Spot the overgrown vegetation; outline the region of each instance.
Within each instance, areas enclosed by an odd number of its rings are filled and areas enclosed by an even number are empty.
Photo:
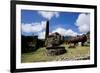
[[[84,60],[89,59],[90,55],[90,47],[88,46],[76,46],[76,48],[68,48],[68,45],[63,44],[63,45],[60,46],[64,46],[67,52],[61,55],[55,56],[47,56],[46,52],[46,48],[44,47],[40,48],[34,52],[24,53],[22,53],[21,58],[21,62],[24,63],[38,62],[42,62],[55,61],[62,61],[66,60],[64,61],[73,60]]]

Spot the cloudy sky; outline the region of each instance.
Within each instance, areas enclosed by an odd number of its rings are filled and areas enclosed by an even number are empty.
[[[64,36],[74,36],[79,35],[84,33],[88,33],[86,32],[90,31],[90,14],[88,13],[84,13],[68,12],[58,12],[46,11],[42,11],[26,10],[21,10],[21,25],[22,35],[29,36],[34,35],[32,34],[37,35],[38,35],[38,38],[43,39],[45,38],[45,31],[46,21],[49,20],[49,32],[52,33],[57,32]]]

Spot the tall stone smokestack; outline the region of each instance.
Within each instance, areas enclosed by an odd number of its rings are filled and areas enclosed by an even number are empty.
[[[45,40],[49,34],[49,21],[47,21],[46,24],[46,29]]]

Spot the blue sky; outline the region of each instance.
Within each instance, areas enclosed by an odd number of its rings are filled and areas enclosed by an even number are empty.
[[[22,31],[22,35],[24,35],[28,36],[34,34],[39,36],[43,38],[42,32],[43,33],[45,33],[45,27],[44,27],[45,25],[47,20],[49,20],[49,25],[50,33],[56,32],[60,33],[64,36],[68,35],[66,34],[71,35],[76,35],[80,34],[85,33],[90,30],[86,30],[88,29],[89,29],[90,19],[89,13],[84,13],[68,12],[60,12],[44,11],[28,10],[21,10],[21,19]],[[36,31],[35,28],[35,27],[37,27]],[[43,29],[40,28],[42,28],[43,26]],[[31,28],[32,27],[34,28]],[[86,26],[86,29],[85,28]]]

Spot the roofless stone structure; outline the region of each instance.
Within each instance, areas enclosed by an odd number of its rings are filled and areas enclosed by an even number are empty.
[[[62,54],[66,52],[65,47],[61,47],[59,46],[63,40],[62,37],[64,36],[62,36],[58,33],[56,32],[49,35],[49,21],[47,21],[46,28],[45,40],[45,44],[46,50],[47,55],[53,55],[51,56],[55,55],[59,55]]]

